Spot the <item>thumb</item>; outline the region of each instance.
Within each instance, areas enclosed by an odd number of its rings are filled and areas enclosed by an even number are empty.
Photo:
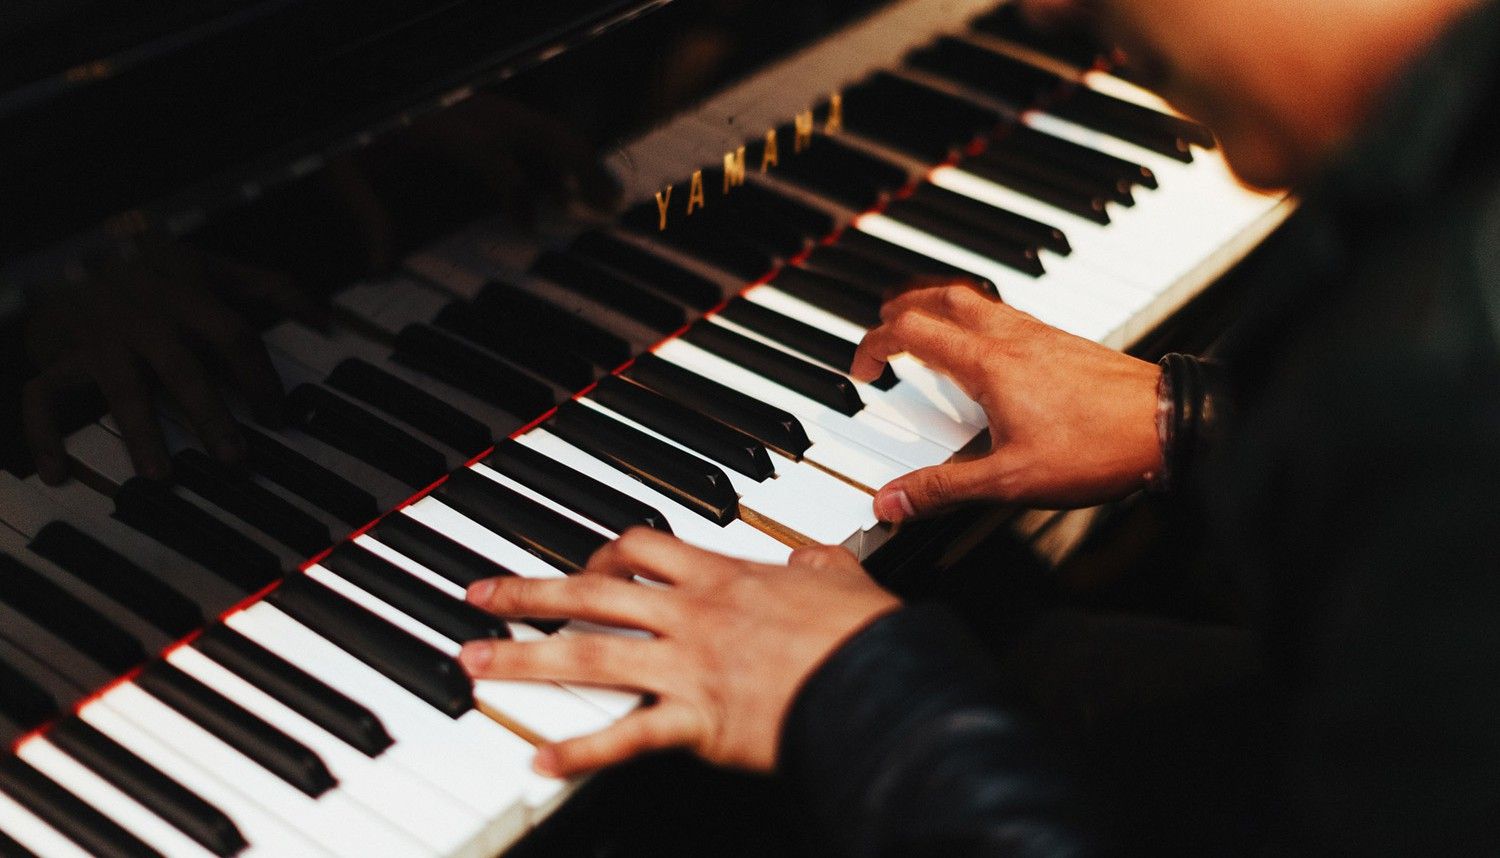
[[[959,504],[998,495],[998,488],[992,456],[976,460],[944,464],[920,469],[889,483],[877,493],[874,503],[876,515],[882,521],[898,523],[907,519],[927,516]]]

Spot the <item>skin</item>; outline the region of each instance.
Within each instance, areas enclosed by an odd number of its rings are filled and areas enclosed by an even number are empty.
[[[463,658],[473,675],[515,679],[567,679],[655,691],[662,701],[601,733],[540,750],[537,765],[545,773],[571,774],[663,747],[689,747],[710,761],[762,771],[772,768],[781,723],[797,689],[817,664],[858,629],[896,605],[847,555],[832,549],[798,553],[786,569],[745,564],[691,549],[662,534],[630,534],[595,557],[588,575],[544,585],[510,580],[476,585],[469,598],[505,616],[579,617],[650,629],[657,638],[629,643],[472,643]],[[1474,0],[1021,0],[1029,14],[1052,21],[1088,22],[1155,76],[1158,89],[1218,131],[1233,167],[1249,182],[1273,187],[1295,183],[1313,172],[1349,140],[1395,76]],[[989,414],[993,447],[982,459],[928,469],[897,479],[877,494],[876,513],[894,522],[970,500],[1012,500],[1044,505],[1091,504],[1134,491],[1161,462],[1153,423],[1157,368],[1046,327],[1030,317],[955,285],[920,289],[893,300],[857,351],[852,375],[872,380],[889,357],[906,351],[953,377]],[[668,582],[667,590],[622,580],[633,573]]]

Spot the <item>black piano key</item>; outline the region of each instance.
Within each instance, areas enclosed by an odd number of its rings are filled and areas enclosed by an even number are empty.
[[[803,426],[794,415],[648,353],[641,356],[621,374],[627,378],[736,429],[795,459],[799,459],[811,445]]]
[[[439,478],[446,470],[446,461],[439,451],[407,434],[381,418],[317,385],[301,384],[286,397],[286,408],[290,423],[315,438],[390,475],[405,484],[414,488],[424,487]]]
[[[555,402],[553,393],[541,382],[508,365],[493,355],[428,325],[414,324],[406,327],[398,335],[392,359],[473,395],[523,420],[528,420],[550,409]]]
[[[392,745],[393,741],[377,717],[366,708],[292,664],[226,626],[219,624],[210,627],[191,644],[195,648],[367,756],[376,757]]]
[[[48,740],[99,776],[120,790],[214,854],[228,858],[247,848],[248,844],[232,820],[221,811],[82,720],[72,717],[62,721],[47,734]]]
[[[549,251],[540,255],[532,265],[532,272],[589,299],[618,311],[652,330],[665,334],[677,330],[686,323],[687,315],[682,306],[599,264],[587,257],[560,251]]]
[[[913,280],[959,281],[971,281],[981,285],[990,293],[998,295],[997,289],[983,277],[860,231],[851,229],[842,233],[835,246],[857,255],[908,271]]]
[[[815,134],[810,145],[801,153],[794,152],[783,158],[775,169],[778,177],[789,176],[795,179],[810,179],[820,176],[833,176],[838,181],[851,183],[851,188],[869,185],[877,191],[894,192],[910,182],[910,174],[906,168],[883,157],[851,146],[831,136]],[[759,163],[763,141],[750,145],[750,161]],[[789,130],[783,128],[784,139],[791,139]]]
[[[501,281],[492,281],[485,286],[469,306],[475,313],[483,315],[490,326],[519,337],[566,343],[574,351],[599,367],[613,369],[628,360],[634,351],[627,340],[592,323],[563,308]]]
[[[1023,126],[1017,126],[1002,137],[991,142],[991,149],[1022,152],[1060,164],[1077,173],[1091,175],[1103,180],[1120,180],[1149,189],[1156,189],[1159,185],[1156,175],[1149,167]]]
[[[880,324],[881,298],[838,279],[809,269],[790,267],[779,272],[769,285],[864,328],[872,328]]]
[[[932,208],[913,198],[893,202],[884,212],[888,217],[1029,276],[1038,277],[1046,272],[1036,247],[1019,243],[955,218],[950,213]]]
[[[578,237],[570,246],[571,252],[595,261],[613,270],[644,282],[700,311],[708,309],[720,303],[724,297],[724,290],[717,284],[635,244],[601,231],[590,231]]]
[[[465,602],[453,599],[391,563],[362,548],[345,544],[321,561],[321,565],[412,618],[450,639],[459,642],[491,638],[507,638],[511,635],[504,621]]]
[[[1142,106],[1124,101],[1080,85],[1066,96],[1049,107],[1049,112],[1084,126],[1116,137],[1141,147],[1184,163],[1193,162],[1192,143],[1196,140],[1205,140],[1212,145],[1212,136],[1193,124]]]
[[[23,847],[4,832],[0,830],[0,858],[39,858],[35,854]]]
[[[270,602],[451,718],[457,718],[473,708],[472,683],[457,661],[370,612],[303,575],[291,577],[267,597]]]
[[[581,473],[514,440],[499,444],[485,462],[488,466],[587,518],[616,533],[621,533],[632,527],[643,526],[671,533],[670,525],[662,514],[651,506]],[[592,395],[597,396],[597,391],[613,383],[613,377],[606,377]]]
[[[499,577],[514,577],[515,573],[408,516],[397,514],[389,517],[377,526],[373,534],[381,543],[465,589],[478,581]],[[524,619],[527,624],[550,635],[565,624],[561,621]]]
[[[864,404],[854,384],[848,377],[816,365],[719,325],[705,322],[696,325],[683,335],[684,340],[763,376],[847,416],[852,416],[863,409]]]
[[[857,346],[852,342],[743,298],[739,298],[729,304],[719,315],[840,371],[847,372],[852,363]],[[881,390],[890,390],[899,380],[887,364],[881,377],[871,384]]]
[[[849,128],[880,140],[920,158],[933,162],[942,161],[977,139],[988,136],[1002,126],[1006,118],[1000,112],[914,81],[885,72],[879,73],[845,93],[846,119]]]
[[[60,703],[44,688],[9,663],[0,651],[0,712],[14,727],[17,734],[32,730],[54,717],[59,711]],[[6,744],[15,739],[15,734],[5,737]]]
[[[925,183],[914,189],[911,198],[926,207],[1015,242],[1043,249],[1062,255],[1071,254],[1071,247],[1063,230],[1052,226],[973,199],[932,184]]]
[[[1111,120],[1136,127],[1144,131],[1164,137],[1175,137],[1192,145],[1207,149],[1216,148],[1217,141],[1212,132],[1205,126],[1193,120],[1113,96],[1107,93],[1092,89],[1079,91],[1077,98],[1088,103],[1089,109],[1106,121]]]
[[[728,477],[718,467],[635,430],[607,416],[578,403],[568,403],[546,425],[549,431],[715,523],[724,526],[738,518],[738,497]]]
[[[1084,197],[1096,197],[1129,207],[1135,204],[1131,183],[1123,179],[1100,179],[1089,174],[1072,170],[1065,164],[1060,164],[1047,158],[1002,147],[993,147],[975,156],[975,160],[997,164],[1050,186]]]
[[[289,548],[307,555],[317,554],[333,543],[327,526],[286,500],[199,450],[188,448],[174,454],[174,477],[179,484]]]
[[[518,366],[567,390],[576,390],[594,382],[595,370],[588,361],[576,354],[558,347],[556,341],[535,337],[517,337],[512,334],[513,327],[492,325],[487,316],[474,313],[467,304],[456,302],[443,308],[432,322],[435,326],[457,337],[479,346]]]
[[[783,165],[776,168],[776,178],[856,211],[868,210],[878,206],[894,188],[884,187],[866,175],[849,172],[844,166],[824,156],[815,148],[786,160]]]
[[[0,789],[87,852],[100,858],[161,858],[160,854],[139,840],[125,829],[17,757],[0,754]]]
[[[257,592],[279,577],[282,571],[275,555],[202,509],[174,494],[168,485],[134,477],[121,486],[114,497],[115,510],[113,517],[200,564],[246,594]]]
[[[602,381],[589,395],[591,399],[719,463],[757,481],[775,476],[775,470],[764,445],[750,436],[646,388],[617,377],[612,377]]]
[[[375,519],[380,513],[373,495],[319,464],[267,435],[250,427],[241,427],[247,441],[249,465],[260,475],[293,493],[352,527],[359,527]]]
[[[622,226],[645,237],[667,244],[695,260],[721,269],[746,280],[757,279],[776,267],[782,260],[776,253],[745,237],[734,234],[696,212],[688,216],[674,204],[670,213],[667,229],[661,229],[656,203],[651,201],[627,210],[619,220]]]
[[[135,684],[298,790],[315,798],[336,786],[337,782],[322,760],[311,750],[223,695],[166,662],[156,662],[138,675]]]
[[[1090,194],[1060,187],[1015,165],[1001,160],[981,156],[966,161],[963,166],[964,170],[1098,224],[1107,225],[1112,222],[1104,196]]]
[[[993,12],[976,19],[973,25],[975,29],[1030,48],[1081,68],[1093,67],[1107,49],[1081,30],[1040,31],[1024,19],[1018,4],[1010,3],[1001,6]]]
[[[201,609],[190,599],[116,552],[66,522],[50,522],[39,530],[28,546],[33,552],[49,560],[141,617],[171,637],[180,637],[202,627],[204,619]]]
[[[951,37],[943,37],[928,47],[913,52],[906,57],[907,64],[922,71],[972,88],[1016,109],[1024,109],[1055,98],[1068,87],[1069,82],[1057,74],[971,42]]]
[[[438,498],[461,513],[563,571],[572,573],[582,569],[595,551],[608,541],[607,537],[495,481],[468,469],[456,471],[435,493]],[[558,413],[576,406],[574,402],[561,407]]]
[[[861,256],[837,245],[824,245],[814,250],[798,267],[843,281],[882,301],[906,289],[912,282],[912,275],[906,271],[871,258]]]
[[[486,425],[445,401],[359,358],[349,358],[339,363],[326,380],[328,386],[389,414],[463,454],[475,455],[492,445],[492,433]]]
[[[783,225],[795,234],[808,241],[820,240],[833,232],[837,225],[837,220],[832,215],[794,199],[771,187],[752,183],[748,183],[733,190],[727,199],[729,211],[744,208],[745,216],[760,221]],[[800,244],[790,250],[800,249]]]
[[[712,209],[704,212],[695,227],[711,228],[726,234],[735,236],[758,247],[779,260],[787,259],[806,250],[814,237],[778,217],[774,209],[740,198],[746,196],[738,193],[751,186],[747,185],[738,189],[727,199],[716,201]]]
[[[30,616],[0,598],[0,650],[12,666],[30,675],[33,681],[47,689],[56,701],[74,700],[88,691],[102,686],[118,676],[119,672],[103,666],[66,637],[49,628],[40,618]]]
[[[0,554],[0,600],[70,645],[108,671],[123,673],[144,662],[148,656],[141,642],[90,606],[43,576],[11,557]],[[24,647],[25,641],[16,641]]]

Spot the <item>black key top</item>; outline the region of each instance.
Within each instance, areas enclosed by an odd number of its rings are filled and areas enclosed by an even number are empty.
[[[139,674],[135,682],[144,690],[303,793],[315,798],[337,785],[337,781],[319,757],[311,750],[203,683],[165,662],[156,662]]]
[[[440,477],[446,470],[446,461],[441,453],[353,403],[316,385],[303,383],[293,390],[285,401],[290,423],[315,438],[377,468],[413,488],[425,487]]]
[[[0,858],[38,858],[35,854],[26,849],[2,831],[0,831]]]
[[[596,325],[557,305],[551,303],[507,283],[492,281],[485,286],[469,307],[476,313],[483,315],[490,325],[520,337],[528,337],[567,343],[569,347],[598,367],[611,369],[629,360],[634,351],[627,340]]]
[[[1023,45],[1081,68],[1093,67],[1106,52],[1106,48],[1081,31],[1041,31],[1028,23],[1020,13],[1019,4],[1008,3],[1001,6],[993,12],[981,17],[974,22],[975,29]]]
[[[56,701],[73,700],[115,679],[119,672],[103,666],[63,636],[55,632],[37,618],[28,615],[0,598],[0,651],[13,667],[29,675],[33,681],[48,690]]]
[[[249,846],[232,820],[221,811],[83,721],[75,717],[63,720],[46,735],[49,740],[101,778],[106,780],[212,853],[228,858]]]
[[[826,369],[718,325],[705,322],[696,325],[682,336],[684,340],[763,376],[847,416],[854,416],[865,406],[854,384],[847,376]]]
[[[937,40],[932,46],[910,53],[905,60],[909,65],[926,72],[972,88],[1019,110],[1054,100],[1070,87],[1070,82],[1058,75],[1015,58],[957,38],[947,37]]]
[[[1086,198],[1096,197],[1129,207],[1135,204],[1130,183],[1122,179],[1098,179],[1086,173],[1073,172],[1068,167],[1031,154],[1004,148],[991,148],[974,157],[976,161],[995,164],[1056,188]]]
[[[544,342],[538,337],[517,337],[512,334],[513,326],[494,326],[487,316],[474,313],[467,304],[456,302],[445,307],[434,320],[434,326],[482,347],[550,382],[568,390],[580,389],[594,381],[595,371],[589,362],[576,354],[559,347],[555,340]]]
[[[658,510],[512,439],[500,444],[485,462],[490,467],[616,533],[621,533],[632,527],[645,526],[671,533],[670,524]],[[614,377],[606,377],[592,395],[596,396],[599,389],[613,382]]]
[[[1035,247],[1022,244],[956,219],[951,214],[928,207],[916,199],[910,198],[893,202],[884,212],[888,217],[994,261],[1029,276],[1038,277],[1046,272]]]
[[[1213,144],[1213,137],[1200,126],[1088,88],[1081,86],[1050,107],[1050,112],[1079,124],[1111,135],[1184,163],[1193,162],[1192,143],[1202,141],[1210,148]]]
[[[194,602],[118,553],[67,523],[59,521],[45,525],[28,545],[30,549],[130,610],[173,638],[181,637],[201,627],[205,621],[202,612]]]
[[[820,240],[833,232],[838,223],[832,215],[807,205],[767,186],[755,184],[747,184],[734,190],[728,200],[730,211],[741,210],[742,215],[760,222],[768,222],[783,225],[805,240],[810,241]],[[787,249],[792,252],[801,248],[801,242]]]
[[[747,185],[736,190],[729,199],[717,201],[712,210],[703,213],[697,227],[709,228],[725,234],[737,237],[761,249],[777,259],[784,259],[803,252],[814,238],[777,216],[774,210],[750,201],[747,194],[739,193],[751,187]]]
[[[281,575],[280,563],[272,553],[199,507],[174,494],[168,486],[141,478],[133,478],[121,486],[114,497],[115,509],[113,517],[153,538],[200,564],[245,593],[256,593]]]
[[[894,188],[883,187],[867,175],[851,172],[843,165],[828,157],[815,147],[800,155],[787,159],[784,166],[776,169],[777,178],[857,211],[861,211],[877,207]]]
[[[727,306],[719,315],[759,334],[791,348],[838,371],[845,372],[851,366],[857,346],[851,342],[743,298],[738,298]],[[887,364],[881,376],[871,385],[882,390],[890,390],[899,380]]]
[[[20,734],[34,729],[55,716],[59,711],[60,703],[42,687],[0,657],[0,712],[14,728],[15,733],[4,736],[3,741],[8,745]]]
[[[322,551],[333,543],[328,527],[286,500],[199,450],[188,448],[174,454],[174,477],[179,484],[284,545],[309,556]]]
[[[1119,180],[1150,189],[1159,187],[1155,173],[1148,167],[1060,138],[1023,126],[1015,126],[1006,135],[991,142],[991,149],[1022,152],[1057,163],[1076,173],[1090,175],[1103,180]]]
[[[998,295],[998,290],[983,277],[884,240],[858,230],[846,230],[841,236],[835,246],[860,256],[908,271],[912,279],[947,281],[963,280],[978,283],[992,294]]]
[[[978,139],[989,136],[1003,124],[1005,117],[998,111],[886,72],[880,72],[845,94],[847,123],[851,129],[868,135],[930,162],[939,162]]]
[[[483,526],[501,535],[564,572],[575,572],[583,568],[592,554],[609,540],[604,536],[531,499],[471,470],[461,469],[453,474],[435,493],[442,501]],[[559,412],[577,405],[569,402],[560,408]]]
[[[801,423],[794,415],[678,366],[649,353],[640,357],[621,374],[627,378],[736,429],[799,461],[811,444]]]
[[[1106,225],[1112,222],[1104,196],[1092,195],[1058,187],[1045,179],[1041,179],[1024,169],[1000,160],[977,157],[964,162],[965,170],[1098,224]]]
[[[989,205],[938,186],[924,183],[915,189],[911,198],[929,208],[1020,244],[1029,245],[1063,255],[1071,254],[1071,247],[1063,231],[1044,223]]]
[[[445,401],[359,358],[350,358],[339,363],[327,379],[328,386],[385,412],[465,455],[475,455],[492,445],[492,435],[489,427]]]
[[[795,267],[790,267],[781,271],[769,285],[864,328],[873,328],[880,323],[881,298],[846,282],[811,270]]]
[[[818,184],[819,177],[832,177],[833,184],[848,183],[852,189],[862,187],[872,188],[876,194],[899,190],[911,180],[906,168],[877,155],[852,147],[833,137],[816,133],[810,146],[803,153],[796,153],[782,160],[776,168],[777,178],[788,177],[800,183],[807,182]],[[751,143],[751,162],[759,163],[762,143]]]
[[[249,451],[249,464],[258,473],[352,527],[359,527],[377,518],[379,511],[374,496],[312,460],[251,427],[242,427]]]
[[[143,843],[125,829],[20,759],[10,755],[0,755],[0,789],[90,854],[104,858],[161,858],[160,854]]]
[[[550,409],[554,403],[554,396],[545,384],[508,365],[494,356],[430,326],[415,324],[403,329],[398,336],[392,359],[471,394],[523,420],[529,420]]]
[[[715,523],[725,526],[738,518],[738,497],[728,477],[718,467],[635,430],[577,402],[564,405],[546,426],[550,431]]]
[[[455,600],[380,557],[354,545],[343,545],[320,563],[346,580],[455,642],[492,638],[510,638],[509,628],[504,621],[463,601]]]
[[[120,674],[145,661],[147,656],[141,643],[96,610],[30,568],[8,556],[0,555],[0,600],[72,646],[107,670]]]
[[[352,747],[372,758],[382,753],[394,743],[378,718],[366,708],[249,639],[223,625],[214,625],[207,629],[191,645]]]
[[[688,216],[675,206],[669,215],[668,228],[660,229],[659,213],[655,202],[651,201],[631,208],[622,215],[620,222],[622,226],[645,237],[668,244],[693,259],[714,266],[746,280],[757,279],[777,266],[781,260],[777,253],[743,236],[733,234],[698,213]]]
[[[514,577],[515,573],[405,515],[397,514],[389,517],[375,529],[374,535],[381,543],[465,589],[478,581],[496,577]],[[550,635],[565,624],[561,621],[524,619],[527,624]]]
[[[902,291],[912,283],[912,277],[908,272],[873,259],[861,256],[837,245],[824,245],[814,250],[798,267],[840,280],[882,301]]]
[[[776,474],[765,446],[754,438],[648,389],[617,377],[612,377],[602,381],[589,395],[591,399],[721,464],[757,481],[762,481]]]
[[[687,315],[683,307],[627,278],[614,273],[586,257],[558,251],[545,252],[533,263],[532,272],[607,307],[615,309],[652,330],[665,334],[681,328],[687,322]]]
[[[639,246],[601,231],[591,231],[578,237],[569,248],[576,254],[592,259],[617,272],[628,275],[682,301],[697,310],[706,310],[722,302],[725,293],[719,285]]]
[[[472,683],[457,661],[307,577],[299,575],[290,578],[267,597],[270,602],[451,718],[457,718],[473,708]]]

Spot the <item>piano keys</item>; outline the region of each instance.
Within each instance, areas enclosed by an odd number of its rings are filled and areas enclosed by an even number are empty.
[[[559,244],[515,256],[492,224],[475,224],[410,257],[400,274],[339,289],[334,325],[321,331],[291,320],[269,326],[264,337],[289,393],[285,424],[263,425],[242,412],[251,454],[242,470],[219,466],[168,413],[174,479],[156,484],[135,476],[115,425],[107,416],[67,439],[78,479],[61,487],[0,473],[0,734],[15,752],[0,759],[0,854],[493,856],[514,844],[579,788],[531,772],[533,746],[603,728],[642,703],[636,694],[555,683],[469,682],[455,658],[467,638],[630,633],[586,624],[486,617],[462,601],[467,586],[496,574],[546,578],[575,574],[595,549],[634,525],[666,530],[698,546],[776,564],[802,544],[842,544],[868,560],[894,535],[871,511],[873,491],[896,476],[973,450],[987,430],[982,410],[940,374],[903,355],[872,385],[848,378],[848,361],[888,293],[920,279],[965,279],[1052,325],[1119,348],[1136,341],[1263,237],[1287,211],[1288,201],[1239,188],[1205,131],[1130,84],[1023,40],[1001,12],[966,23],[990,4],[916,1],[882,9],[629,145],[613,162],[629,203],[618,222],[580,224]]]

